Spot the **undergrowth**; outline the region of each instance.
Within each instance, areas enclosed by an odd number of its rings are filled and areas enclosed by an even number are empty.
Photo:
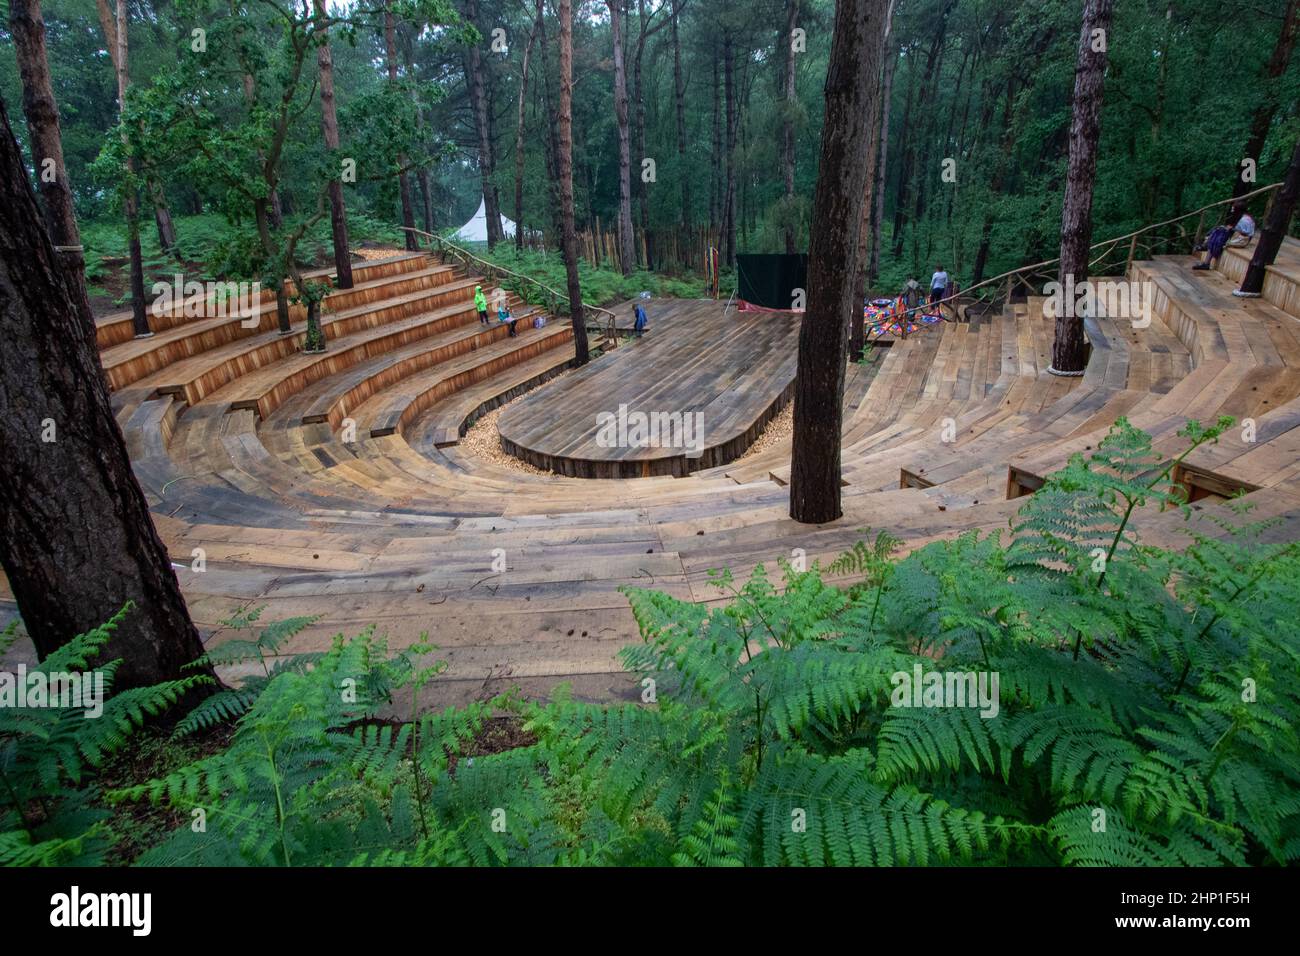
[[[431,714],[418,701],[444,668],[427,639],[395,655],[369,630],[304,663],[272,663],[291,622],[214,652],[211,660],[254,664],[254,677],[190,715],[178,733],[237,719],[230,747],[108,794],[113,803],[149,802],[178,811],[186,823],[138,859],[141,864],[384,865],[1286,865],[1300,856],[1300,654],[1294,623],[1300,616],[1300,552],[1243,501],[1193,514],[1171,477],[1176,460],[1157,455],[1148,436],[1121,420],[1095,451],[1052,475],[1000,534],[967,533],[899,555],[899,541],[880,531],[824,567],[799,570],[781,560],[777,581],[761,565],[740,581],[724,570],[712,576],[726,603],[704,607],[652,590],[625,588],[643,640],[621,656],[641,687],[641,702],[596,706],[559,694],[545,705],[506,697]],[[473,746],[488,722],[504,714],[521,722],[516,746],[485,754]],[[1143,543],[1136,525],[1150,520],[1187,538],[1178,550]],[[1185,428],[1188,449],[1217,440],[1231,422]],[[5,835],[9,861],[25,862],[37,836]]]

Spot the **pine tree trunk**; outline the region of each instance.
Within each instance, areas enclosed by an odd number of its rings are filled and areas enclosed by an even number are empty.
[[[1100,120],[1113,0],[1086,0],[1078,50],[1069,144],[1068,170],[1062,217],[1059,281],[1065,286],[1067,276],[1072,276],[1075,289],[1087,280],[1092,229],[1092,202],[1100,128]],[[1078,375],[1082,373],[1087,362],[1088,350],[1082,317],[1073,314],[1074,308],[1062,308],[1057,318],[1050,371],[1056,374]],[[1105,45],[1094,41],[1097,36],[1106,37]]]
[[[784,230],[785,253],[792,256],[797,250],[795,231],[795,224],[792,220],[795,196],[795,172],[796,156],[793,112],[796,106],[796,55],[794,50],[793,35],[797,25],[799,0],[786,0],[786,26],[782,41],[785,45],[784,69],[783,74],[784,117],[782,127],[782,158],[786,224]]]
[[[865,318],[864,314],[868,252],[871,235],[871,219],[875,204],[876,172],[878,168],[881,136],[882,115],[887,108],[884,77],[888,67],[883,66],[885,45],[889,40],[892,16],[892,6],[887,5],[885,26],[879,48],[875,51],[874,62],[883,63],[870,121],[867,154],[868,171],[865,179],[861,213],[862,221],[859,233],[857,253],[853,262],[855,296],[847,319],[849,330],[848,356],[852,362],[862,359],[865,345]]]
[[[897,63],[897,52],[888,56],[885,63],[881,97],[881,111],[879,131],[879,141],[871,217],[870,256],[867,274],[867,283],[874,283],[879,276],[880,251],[884,213],[885,186],[887,182],[887,169],[890,120],[890,108],[894,75]]]
[[[1002,193],[1005,175],[1012,154],[1014,143],[1014,112],[1015,89],[1014,82],[1009,80],[1007,86],[999,155],[990,184],[991,195],[996,198]],[[983,280],[991,248],[992,233],[994,222],[994,209],[991,203],[986,209],[982,225],[980,238],[972,273],[972,284],[977,284]]]
[[[68,280],[76,286],[74,298],[78,301],[85,297],[85,277],[84,258],[70,185],[64,160],[58,108],[53,91],[45,40],[45,28],[39,0],[10,0],[10,32],[13,37],[22,90],[23,109],[28,127],[32,156],[47,227],[52,243],[57,249]]]
[[[1239,291],[1244,295],[1257,295],[1262,292],[1267,267],[1274,262],[1286,235],[1288,226],[1297,205],[1297,197],[1300,193],[1300,140],[1298,138],[1282,186],[1274,197],[1261,231],[1257,245]]]
[[[138,196],[135,187],[129,181],[134,179],[135,165],[128,148],[126,159],[126,170],[128,183],[124,184],[123,196],[128,234],[128,246],[130,262],[130,285],[132,300],[133,327],[136,338],[153,335],[148,323],[144,297],[143,266],[139,234]],[[115,35],[117,52],[115,59],[120,116],[125,114],[127,92],[129,87],[129,61],[127,0],[117,0]]]
[[[179,251],[176,230],[163,187],[154,174],[148,173],[146,177],[146,185],[154,210],[155,224],[161,250],[170,255],[177,255]]]
[[[621,271],[624,276],[630,275],[636,265],[631,210],[630,160],[628,101],[622,23],[621,0],[605,0],[610,13],[613,48],[614,84],[614,100],[617,128],[619,155],[619,201],[617,227],[617,236]]]
[[[572,99],[573,77],[572,16],[571,0],[557,0],[560,33],[559,40],[560,73],[559,110],[557,118],[557,156],[562,224],[562,245],[566,269],[567,285],[574,336],[576,365],[585,365],[589,359],[589,354],[578,269],[572,173]]]
[[[929,173],[928,163],[934,112],[932,107],[946,35],[947,17],[952,5],[951,1],[942,12],[928,50],[925,67],[921,80],[918,105],[920,113],[916,135],[911,137],[907,160],[906,195],[901,184],[897,199],[894,242],[894,256],[901,257],[904,246],[904,227],[908,219],[908,210],[915,205],[919,210],[924,208],[924,184]],[[912,231],[914,240],[920,216],[912,218]],[[916,269],[915,244],[912,265]],[[919,150],[916,145],[917,140],[921,141]]]
[[[333,252],[336,271],[336,286],[340,289],[351,289],[354,284],[352,272],[345,204],[343,194],[339,158],[340,140],[335,98],[332,53],[327,32],[317,51],[323,139],[330,158],[331,177],[328,187]],[[323,18],[327,15],[325,0],[313,0],[316,16]]]
[[[429,169],[423,167],[419,172],[419,179],[422,201],[423,225],[424,231],[432,233],[434,229],[433,194],[432,177]]]
[[[284,268],[277,264],[275,241],[271,233],[271,222],[270,205],[267,199],[261,198],[254,201],[254,220],[267,266],[275,268],[276,290],[277,326],[281,335],[291,334],[291,326],[288,296],[284,283]]]
[[[1289,0],[1279,35],[1266,66],[1262,84],[1262,98],[1254,110],[1244,156],[1259,163],[1278,105],[1278,83],[1287,70],[1300,28],[1300,0]],[[1236,198],[1254,190],[1260,184],[1243,180],[1242,169],[1237,167],[1232,196]]]
[[[413,57],[413,46],[419,31],[419,25],[403,32],[402,52],[408,73],[412,78],[411,99],[415,106],[417,127],[420,131],[422,152],[427,150],[427,135],[425,131],[429,124],[429,119],[421,104],[416,86],[417,78],[416,66]],[[428,164],[421,164],[416,172],[415,185],[419,192],[422,227],[425,232],[432,233],[434,228],[433,203],[433,191],[430,172]]]
[[[915,150],[912,118],[917,82],[914,58],[909,58],[908,81],[904,109],[900,123],[902,134],[900,142],[898,173],[894,194],[895,199],[892,238],[893,242],[892,253],[895,258],[901,257],[903,246],[903,231],[906,220],[906,197],[908,193],[910,176],[912,171]]]
[[[543,0],[538,0],[534,28],[530,31],[521,66],[520,84],[515,144],[515,165],[514,206],[516,229],[516,250],[522,252],[524,248],[523,204],[524,156],[525,110],[529,75],[529,65],[533,46],[540,28],[543,11]]]
[[[857,298],[855,268],[864,221],[862,199],[871,169],[869,145],[880,87],[880,58],[887,27],[888,0],[837,0],[832,45],[824,91],[825,109],[809,251],[808,306],[801,325],[796,382],[790,492],[790,517],[805,523],[824,523],[841,517],[841,433],[846,341],[846,318]]]
[[[405,230],[405,248],[409,251],[419,251],[417,237],[410,230],[415,227],[414,208],[409,176],[406,170],[409,158],[400,153],[397,160],[399,168],[399,188],[402,219]],[[390,84],[397,85],[398,71],[395,32],[395,18],[392,11],[392,0],[385,0],[384,11],[384,36],[388,79]]]
[[[0,459],[0,559],[27,631],[42,659],[75,636],[107,621],[129,601],[135,605],[100,660],[123,659],[114,686],[121,689],[184,676],[181,667],[202,655],[202,645],[181,595],[168,553],[155,531],[145,497],[132,472],[125,445],[111,409],[87,300],[59,262],[41,224],[4,105],[0,100],[0,333],[6,345],[0,352],[0,436],[6,452]]]
[[[504,240],[496,189],[493,182],[494,170],[494,156],[482,56],[477,44],[468,49],[466,70],[471,104],[479,145],[479,165],[482,191],[486,215],[487,246],[491,249]],[[479,11],[477,0],[469,0],[467,7],[467,18],[477,25]]]
[[[721,124],[721,87],[719,81],[719,69],[718,46],[716,42],[712,45],[712,83],[711,87],[712,115],[712,157],[709,224],[711,232],[717,235],[719,246],[721,245],[722,173],[725,164],[722,151]]]
[[[736,259],[736,204],[735,151],[737,136],[737,121],[735,80],[734,43],[730,33],[726,31],[723,38],[725,122],[726,130],[725,161],[725,187],[722,200],[723,239],[722,243],[723,261],[729,266],[734,267]]]
[[[564,229],[559,181],[558,148],[558,118],[553,104],[558,103],[558,92],[552,93],[552,73],[550,69],[549,46],[545,17],[538,20],[540,34],[541,80],[544,113],[547,118],[544,147],[552,224],[552,235],[560,237],[560,246],[562,251]]]
[[[650,34],[647,30],[645,0],[638,0],[639,31],[633,70],[636,112],[635,127],[635,153],[640,164],[646,159],[646,115],[642,67],[646,41]],[[645,256],[645,268],[652,271],[655,267],[654,241],[649,222],[648,188],[643,171],[639,169],[636,180],[640,224]]]
[[[681,183],[681,211],[680,220],[683,232],[689,229],[692,221],[690,201],[690,181],[691,177],[688,173],[686,161],[685,85],[683,79],[681,56],[681,47],[678,28],[680,0],[673,0],[671,27],[674,61],[674,84],[678,163],[678,177]]]

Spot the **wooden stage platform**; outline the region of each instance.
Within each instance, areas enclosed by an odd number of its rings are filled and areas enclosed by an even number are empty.
[[[724,317],[725,303],[708,300],[665,300],[648,302],[649,329],[644,338],[623,345],[569,376],[544,386],[504,412],[498,425],[504,450],[536,466],[574,477],[613,478],[676,476],[729,463],[744,452],[791,397],[796,366],[799,317],[784,313],[738,313],[734,308]],[[616,313],[630,312],[630,303],[616,308]]]

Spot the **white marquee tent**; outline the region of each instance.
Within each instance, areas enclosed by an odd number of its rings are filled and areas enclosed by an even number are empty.
[[[455,234],[452,238],[456,240],[471,242],[487,242],[487,229],[485,201],[481,199],[480,205],[474,215]],[[515,223],[503,214],[500,217],[504,235],[511,238],[515,235]]]

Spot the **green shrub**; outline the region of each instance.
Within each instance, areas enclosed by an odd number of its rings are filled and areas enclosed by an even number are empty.
[[[707,295],[703,278],[694,276],[679,277],[655,272],[637,271],[626,277],[615,267],[602,266],[595,268],[583,260],[579,260],[579,277],[584,303],[603,306],[633,298],[643,291],[649,291],[655,297],[699,298]],[[521,253],[509,244],[502,244],[490,253],[485,246],[472,250],[475,255],[532,278],[567,296],[567,275],[561,254],[555,251],[525,250]],[[528,284],[518,285],[508,281],[501,284],[535,302],[537,293]]]

